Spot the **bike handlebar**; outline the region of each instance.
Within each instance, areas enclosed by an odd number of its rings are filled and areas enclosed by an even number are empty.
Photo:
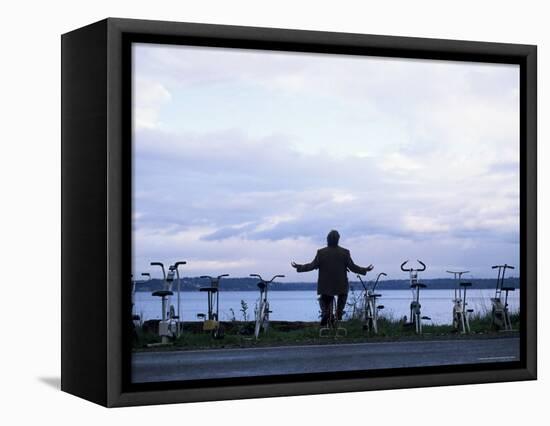
[[[409,260],[407,260],[401,264],[401,270],[405,272],[410,272],[414,271],[421,272],[426,270],[426,266],[421,260],[417,259],[417,262],[422,265],[423,268],[422,269],[418,269],[410,268],[406,269],[405,270],[404,265],[407,264]]]
[[[210,279],[211,282],[218,281],[223,277],[226,277],[230,275],[228,274],[223,274],[216,277],[209,276],[205,275],[198,277],[201,279],[206,279],[206,278]]]
[[[380,276],[387,276],[387,274],[383,272],[380,272],[377,277],[374,286],[373,284],[373,292],[376,287],[379,280]],[[361,283],[365,291],[367,291],[367,289],[363,280],[360,274],[357,274],[357,277]]]
[[[381,276],[387,276],[387,274],[383,272],[379,273],[377,277],[374,286],[373,284],[373,288],[372,291],[374,292],[378,284],[380,277]]]
[[[496,265],[492,266],[492,269],[501,268],[507,269],[505,268],[514,269],[515,269],[515,267],[507,264],[503,264],[505,265]]]
[[[184,261],[179,261],[177,262],[176,262],[172,265],[169,266],[169,270],[173,271],[177,270],[180,265],[184,265],[188,262]]]
[[[357,274],[357,277],[361,283],[363,288],[365,291],[366,293],[367,291],[367,287],[366,289],[365,283],[362,278],[360,274]]]
[[[163,279],[166,280],[166,276],[165,269],[163,263],[159,262],[151,262],[150,265],[153,266],[160,266],[162,270],[163,275]]]
[[[277,278],[283,278],[286,276],[284,275],[276,275],[271,278],[271,280],[267,281],[260,276],[259,274],[252,274],[248,275],[251,277],[255,277],[259,279],[260,279],[261,282],[268,284],[272,282]]]
[[[379,273],[377,277],[375,283],[375,287],[378,282],[381,276],[387,276],[387,274],[383,272]]]

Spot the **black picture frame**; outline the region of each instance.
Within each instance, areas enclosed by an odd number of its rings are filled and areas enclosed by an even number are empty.
[[[537,46],[527,45],[400,37],[296,30],[109,18],[62,35],[62,348],[62,390],[108,407],[183,402],[295,395],[525,380],[536,380],[537,318],[537,197],[536,193],[537,139]],[[520,299],[521,313],[521,358],[520,362],[338,373],[147,384],[131,384],[129,380],[130,351],[127,321],[130,303],[127,294],[130,281],[131,195],[131,54],[131,42],[146,42],[246,48],[391,57],[520,64],[520,225],[522,278]]]

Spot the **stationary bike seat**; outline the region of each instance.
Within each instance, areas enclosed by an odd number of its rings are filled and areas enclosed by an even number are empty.
[[[420,283],[415,283],[417,284],[413,284],[409,287],[414,288],[425,288],[427,287],[426,284]]]
[[[162,297],[169,296],[173,295],[173,292],[168,290],[158,290],[156,291],[155,291],[151,294],[154,296]]]

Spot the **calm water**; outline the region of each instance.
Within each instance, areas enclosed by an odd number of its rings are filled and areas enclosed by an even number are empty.
[[[272,313],[270,318],[274,320],[301,321],[318,321],[319,312],[316,291],[274,291],[269,293],[269,297]],[[451,321],[453,291],[446,290],[426,290],[421,293],[422,314],[431,317],[434,324],[447,324]],[[242,291],[230,292],[222,292],[220,294],[220,320],[228,320],[232,319],[231,308],[233,309],[237,320],[242,320],[241,305],[241,299],[248,304],[248,318],[253,320],[254,308],[259,292]],[[378,292],[383,295],[379,303],[385,307],[381,314],[400,318],[409,314],[409,305],[412,299],[411,290],[383,290]],[[206,293],[198,292],[180,292],[180,305],[181,315],[184,321],[192,321],[197,320],[197,313],[207,313],[207,298]],[[136,292],[135,299],[135,313],[141,314],[143,319],[157,319],[161,317],[161,305],[160,298],[154,297],[148,292]],[[490,311],[491,305],[490,299],[494,294],[494,290],[486,289],[473,289],[468,291],[467,298],[469,308],[474,309],[474,313]],[[511,312],[519,310],[519,290],[509,294],[509,303]],[[176,309],[177,303],[176,293],[170,300]],[[353,298],[349,293],[348,302]],[[356,292],[356,296],[360,296],[360,292]]]

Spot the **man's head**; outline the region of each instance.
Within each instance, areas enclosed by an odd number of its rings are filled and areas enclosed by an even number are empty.
[[[327,238],[327,245],[330,247],[334,247],[338,246],[338,244],[340,236],[337,230],[332,230],[328,233]]]

